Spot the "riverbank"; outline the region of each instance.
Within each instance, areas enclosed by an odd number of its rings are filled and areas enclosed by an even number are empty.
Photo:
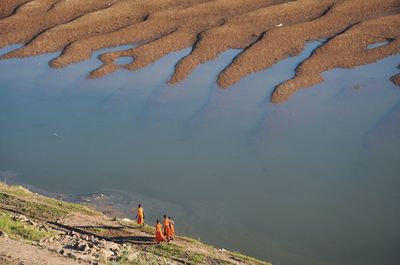
[[[138,227],[134,221],[126,218],[122,219],[109,217],[97,211],[80,204],[69,203],[47,197],[30,191],[20,186],[11,186],[0,182],[0,262],[11,264],[164,264],[262,264],[266,265],[271,264],[224,249],[217,249],[190,238],[179,236],[169,243],[157,244],[153,243],[154,228],[150,226]]]

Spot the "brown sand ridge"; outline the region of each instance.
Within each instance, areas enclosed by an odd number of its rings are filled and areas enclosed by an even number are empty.
[[[264,70],[283,59],[299,54],[308,41],[323,40],[323,44],[297,67],[295,77],[277,86],[272,96],[272,102],[276,103],[285,101],[299,89],[311,86],[322,81],[321,73],[335,67],[350,68],[369,63],[400,52],[399,38],[400,32],[400,0],[185,0],[22,0],[0,0],[0,48],[13,44],[23,44],[23,47],[2,56],[1,59],[30,56],[53,52],[62,51],[60,55],[50,62],[50,66],[58,68],[89,59],[94,51],[122,45],[133,44],[134,48],[102,53],[99,57],[103,65],[89,74],[90,79],[99,77],[122,68],[136,70],[151,64],[166,54],[186,48],[192,48],[191,53],[180,60],[169,82],[176,83],[186,78],[198,65],[217,58],[219,54],[229,49],[244,49],[219,75],[217,83],[223,88],[231,86],[247,75]],[[120,65],[115,62],[119,57],[132,57],[132,63]],[[400,73],[391,78],[393,83],[400,85]],[[383,42],[387,44],[374,48],[368,48],[372,44]]]

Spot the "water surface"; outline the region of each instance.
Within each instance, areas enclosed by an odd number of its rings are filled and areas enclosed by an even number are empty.
[[[395,73],[400,56],[389,57],[376,63],[350,70],[335,69],[324,74],[325,82],[297,93],[287,103],[275,105],[268,102],[274,86],[291,77],[294,69],[319,43],[308,44],[306,51],[298,57],[285,60],[267,70],[247,77],[229,89],[221,90],[215,85],[216,75],[240,51],[234,50],[226,52],[215,61],[202,65],[186,80],[174,87],[166,84],[176,61],[191,51],[187,50],[166,56],[156,63],[136,72],[120,71],[97,80],[86,80],[86,74],[100,65],[96,58],[58,70],[49,69],[47,62],[58,54],[49,54],[31,58],[0,61],[0,171],[11,180],[55,193],[80,194],[103,192],[111,194],[129,217],[134,217],[131,209],[139,202],[144,203],[148,224],[165,212],[174,217],[178,231],[219,247],[237,250],[278,264],[297,265],[319,264],[323,265],[400,264],[400,191],[400,90],[388,80]]]

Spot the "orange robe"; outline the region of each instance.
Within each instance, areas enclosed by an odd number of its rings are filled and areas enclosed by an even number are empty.
[[[174,224],[174,222],[172,221],[168,222],[170,223],[170,227],[169,236],[171,238],[175,235]]]
[[[161,224],[157,224],[156,227],[155,241],[158,243],[165,241],[165,239],[162,232],[162,228]]]
[[[144,224],[144,218],[143,209],[141,206],[139,209],[138,207],[137,214],[137,224],[140,225]]]
[[[166,238],[170,237],[170,223],[168,218],[167,218],[163,220],[164,230],[164,235]]]

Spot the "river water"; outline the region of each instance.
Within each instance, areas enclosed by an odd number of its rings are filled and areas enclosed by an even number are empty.
[[[191,50],[174,53],[137,72],[120,71],[97,80],[86,80],[85,75],[100,64],[96,58],[58,70],[50,69],[46,63],[57,54],[48,54],[30,58],[0,61],[0,174],[10,182],[20,183],[54,193],[76,195],[102,192],[113,196],[126,216],[133,218],[132,208],[140,202],[144,205],[148,224],[165,212],[174,218],[179,233],[189,235],[216,246],[235,250],[282,265],[361,265],[375,264],[400,265],[400,89],[388,80],[395,73],[400,56],[392,56],[373,64],[350,70],[335,69],[324,74],[325,82],[297,93],[287,103],[275,105],[268,102],[274,86],[291,77],[295,66],[320,44],[314,41],[300,56],[285,60],[267,70],[249,76],[227,90],[220,89],[215,85],[216,74],[238,54],[238,50],[228,51],[212,62],[199,66],[187,80],[175,86],[165,84],[176,62]],[[4,53],[17,47],[13,46],[0,52]]]

